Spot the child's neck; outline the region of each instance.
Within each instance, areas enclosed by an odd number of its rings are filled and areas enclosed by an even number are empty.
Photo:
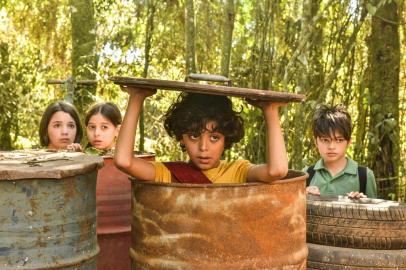
[[[344,157],[340,159],[333,162],[325,162],[324,160],[324,165],[325,167],[330,173],[333,176],[337,175],[340,172],[345,168],[347,164],[347,160],[346,157]]]

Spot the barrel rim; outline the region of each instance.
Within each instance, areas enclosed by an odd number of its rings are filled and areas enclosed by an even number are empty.
[[[150,152],[147,152],[143,153],[134,153],[134,156],[140,158],[152,158],[156,156],[155,153]],[[114,156],[110,154],[108,154],[100,156],[104,159],[111,160],[109,159],[114,159]]]
[[[235,183],[203,184],[179,183],[168,183],[151,181],[139,180],[129,176],[129,180],[134,184],[148,185],[155,186],[173,187],[188,188],[218,188],[225,187],[229,188],[246,187],[262,186],[267,185],[273,185],[286,184],[290,183],[303,181],[307,179],[308,173],[296,170],[289,170],[288,174],[283,179],[277,180],[270,182],[255,182]],[[295,177],[288,177],[293,175]]]

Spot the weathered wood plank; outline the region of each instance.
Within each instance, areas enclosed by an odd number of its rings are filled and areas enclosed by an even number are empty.
[[[59,152],[53,153],[42,151],[17,151],[13,152],[0,152],[0,181],[9,180],[32,179],[43,179],[45,178],[60,179],[76,175],[85,174],[103,166],[103,161],[102,157],[88,155],[77,152]]]
[[[143,88],[166,90],[181,91],[206,94],[221,95],[252,99],[257,100],[262,100],[278,102],[300,102],[305,100],[306,96],[301,94],[274,91],[270,90],[261,90],[257,89],[233,87],[217,85],[201,84],[197,83],[176,81],[153,79],[139,78],[114,76],[109,78],[113,82],[118,85],[125,86],[133,86]]]

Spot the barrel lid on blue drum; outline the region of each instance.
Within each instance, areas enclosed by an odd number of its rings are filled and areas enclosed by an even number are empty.
[[[98,156],[89,155],[79,152],[68,152],[64,151],[52,152],[44,150],[23,150],[19,151],[0,151],[0,181],[10,180],[31,179],[37,179],[41,178],[46,179],[59,179],[87,173],[102,167],[103,165],[103,158]]]

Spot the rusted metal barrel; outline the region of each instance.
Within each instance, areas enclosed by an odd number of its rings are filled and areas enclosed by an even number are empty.
[[[97,178],[96,198],[97,204],[97,236],[100,249],[100,253],[97,260],[98,270],[130,269],[131,263],[129,252],[131,244],[131,183],[128,175],[119,170],[114,164],[113,157],[107,155],[104,159],[104,167],[99,170]],[[137,154],[138,157],[148,160],[154,160],[155,154]]]
[[[306,203],[305,184],[306,174],[298,171],[290,171],[285,179],[269,183],[223,184],[208,185],[204,184],[167,184],[132,180],[133,211],[132,220],[132,246],[130,252],[132,259],[132,269],[306,269],[307,248],[306,243]]]
[[[91,269],[96,270],[96,256],[99,252],[96,235],[96,207],[95,198],[97,170],[102,164],[102,159],[98,157],[88,156],[81,153],[51,153],[30,151],[32,152],[0,152],[0,269],[4,270],[15,269]]]

